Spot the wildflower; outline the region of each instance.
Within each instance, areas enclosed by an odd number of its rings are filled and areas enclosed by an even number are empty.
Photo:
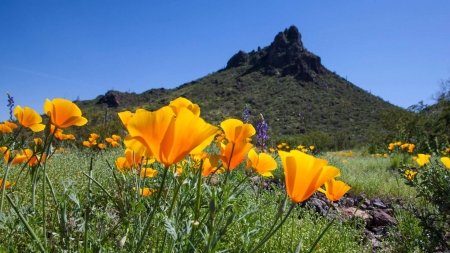
[[[44,110],[45,114],[49,116],[52,124],[59,128],[65,128],[69,127],[73,125],[77,126],[81,126],[85,125],[88,121],[86,118],[82,117],[82,113],[78,106],[71,101],[59,98],[56,98],[51,101],[47,99],[44,105]]]
[[[145,168],[142,168],[140,173],[140,177],[142,178],[146,178],[155,177],[157,175],[158,171],[151,168],[147,168],[149,167]],[[153,160],[154,162],[154,159]]]
[[[83,141],[83,145],[90,148],[91,147],[94,145],[90,142],[88,141]]]
[[[5,124],[0,124],[0,131],[3,133],[11,133],[12,131],[12,129],[8,126]]]
[[[429,160],[431,156],[432,155],[418,154],[416,161],[420,166],[423,166],[429,163]]]
[[[135,168],[140,166],[142,162],[142,156],[133,152],[130,148],[126,148],[124,152],[125,157],[118,157],[116,160],[116,165],[119,171],[124,172],[130,171],[131,167],[134,166]]]
[[[38,146],[44,145],[43,144],[43,140],[40,138],[34,138],[33,140],[35,145]]]
[[[274,153],[276,150],[273,148],[269,148],[269,152]]]
[[[203,166],[202,174],[203,176],[207,176],[212,173],[214,172],[214,173],[218,174],[223,172],[223,170],[218,169],[218,162],[221,157],[220,155],[212,155],[204,159],[202,168]]]
[[[336,201],[340,199],[345,193],[349,191],[350,187],[350,186],[345,183],[341,181],[337,181],[333,178],[326,182],[325,183],[325,190],[321,188],[318,188],[318,192],[319,191],[325,194],[327,198],[331,201]]]
[[[32,109],[28,107],[24,107],[23,109],[19,106],[17,106],[14,111],[14,115],[17,119],[20,124],[24,127],[29,128],[34,132],[39,132],[45,129],[45,124],[41,124],[42,120],[42,118],[37,112]]]
[[[257,172],[263,176],[269,177],[273,177],[272,173],[269,171],[275,170],[277,166],[277,164],[275,160],[269,155],[264,153],[257,154],[254,148],[248,152],[248,155],[249,159],[247,168],[253,167],[255,170]]]
[[[169,107],[171,107],[176,116],[179,114],[180,108],[185,108],[191,111],[195,116],[199,117],[200,115],[200,107],[196,104],[194,104],[189,100],[185,98],[180,97],[174,100],[169,103]]]
[[[312,152],[315,148],[314,146],[313,146],[311,146],[309,147]]]
[[[114,141],[118,141],[121,140],[121,137],[117,135],[113,134],[112,137],[112,138]]]
[[[409,170],[406,170],[404,174],[404,175],[408,180],[412,180],[414,177],[418,172]]]
[[[408,152],[411,153],[412,153],[415,147],[415,145],[413,144],[409,144],[408,148]]]
[[[450,158],[446,157],[443,157],[440,159],[441,161],[447,169],[450,169]]]
[[[389,143],[388,150],[392,151],[394,149],[395,145],[394,143]]]
[[[249,143],[244,142],[240,141],[242,142],[235,144],[231,142],[227,144],[221,144],[221,157],[222,163],[227,170],[232,170],[236,168],[241,162],[245,160],[245,155],[252,149],[253,145]]]
[[[69,135],[65,135],[65,139],[71,140],[75,140],[75,136],[72,134],[67,134]]]
[[[26,160],[28,160],[28,164],[30,167],[35,166],[42,162],[44,162],[48,159],[46,159],[46,154],[43,154],[40,156],[34,153],[33,152],[31,149],[24,149],[22,153],[26,156]]]
[[[348,162],[347,161],[345,158],[342,162],[343,162],[344,164]]]
[[[121,144],[116,141],[113,141],[111,144],[112,147],[119,147],[120,145]]]
[[[243,121],[245,124],[249,123],[250,115],[250,111],[247,105],[244,110],[243,117]]]
[[[334,166],[327,166],[327,161],[313,157],[313,156],[305,154],[297,150],[292,150],[289,152],[279,151],[279,153],[283,166],[285,174],[286,189],[289,197],[296,203],[301,202],[307,199],[323,184],[331,179],[340,175],[340,171]]]
[[[228,119],[223,121],[220,125],[223,130],[228,141],[237,144],[243,141],[247,138],[255,134],[257,132],[251,124],[245,124],[241,121],[237,119]]]
[[[99,149],[106,149],[107,145],[106,147],[106,144],[100,143],[97,145]]]
[[[266,141],[269,140],[269,136],[267,133],[269,127],[265,121],[263,116],[264,115],[260,114],[260,119],[257,126],[256,131],[256,137],[257,141],[256,146],[262,152],[267,152],[267,148]]]
[[[9,94],[11,93],[7,92],[8,99],[8,103],[7,105],[9,109],[10,120],[12,121],[13,120],[12,115],[13,117],[13,112],[12,108],[14,107],[14,98]]]
[[[147,157],[155,156],[155,159],[167,166],[174,164],[182,160],[186,155],[216,132],[217,128],[207,123],[201,118],[197,116],[190,110],[184,107],[179,108],[178,114],[176,117],[171,107],[166,106],[154,112],[143,112],[135,114],[128,122],[127,127],[129,134],[124,141],[125,145],[133,150],[137,153]]]
[[[6,180],[5,181],[2,179],[0,179],[0,189],[4,188],[3,187],[3,183],[5,183],[5,189],[6,188],[9,188],[15,185],[15,182],[10,182]]]
[[[17,125],[16,124],[9,121],[4,121],[4,125],[8,126],[9,128],[13,130],[17,128]]]
[[[153,194],[153,193],[157,191],[155,189],[151,189],[146,187],[145,188],[141,188],[139,189],[140,191],[140,195],[143,196],[149,196]],[[133,187],[133,190],[136,191],[136,189],[137,188]]]
[[[23,162],[27,160],[27,159],[26,155],[22,154],[18,153],[20,152],[15,152],[15,155],[10,162],[11,156],[11,151],[9,148],[5,147],[0,147],[0,150],[4,157],[4,159],[7,163],[11,162],[11,165],[15,165]]]

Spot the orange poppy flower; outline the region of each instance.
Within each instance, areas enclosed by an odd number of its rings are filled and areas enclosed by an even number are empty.
[[[220,125],[224,132],[228,141],[236,144],[241,142],[248,138],[249,137],[255,134],[256,132],[255,128],[250,124],[245,124],[241,121],[237,119],[228,119],[223,121]]]
[[[167,166],[174,164],[182,160],[195,148],[211,136],[216,133],[217,128],[207,123],[201,118],[192,113],[188,108],[181,107],[176,117],[171,107],[166,106],[154,112],[143,112],[135,114],[128,122],[127,127],[129,134],[124,141],[125,145],[137,153],[141,154],[146,157],[154,156],[156,160]]]
[[[120,157],[116,159],[116,167],[117,165],[119,171],[124,172],[129,171],[129,169],[133,166],[137,168],[141,164],[142,160],[142,156],[138,154],[137,154],[127,147],[124,152],[125,157]]]
[[[194,104],[189,100],[185,98],[181,97],[178,98],[170,102],[169,107],[171,107],[175,114],[176,115],[178,115],[180,110],[180,108],[184,107],[191,111],[194,115],[199,117],[200,115],[200,107],[196,104]]]
[[[207,176],[214,172],[217,174],[220,173],[222,173],[223,170],[218,169],[218,162],[221,157],[221,155],[212,155],[204,159],[202,167],[203,167],[202,174],[202,175],[206,177]]]
[[[11,133],[12,131],[12,129],[6,125],[4,124],[0,124],[0,132],[5,133]]]
[[[340,171],[335,167],[331,166],[327,166],[327,161],[313,157],[297,150],[291,150],[290,152],[278,151],[284,168],[286,188],[289,197],[296,203],[305,201],[323,184],[331,179],[340,175]]]
[[[319,191],[325,194],[327,198],[331,201],[336,201],[340,199],[346,192],[348,192],[351,187],[345,183],[341,181],[337,181],[333,178],[326,182],[325,183],[325,190],[321,188],[318,188],[318,192]]]
[[[228,170],[232,170],[236,168],[241,162],[245,160],[245,155],[252,149],[253,145],[249,143],[243,142],[242,141],[236,144],[230,142],[226,145],[222,143],[221,146],[221,158],[223,166]]]
[[[14,184],[15,186],[15,182],[10,182],[6,180],[5,183],[5,188],[8,188],[13,186]],[[0,179],[0,189],[4,188],[2,187],[3,185],[3,179]]]
[[[23,109],[19,106],[17,106],[14,111],[14,115],[22,126],[29,128],[34,132],[39,132],[45,129],[45,125],[41,124],[42,120],[42,118],[37,112],[32,109],[28,107],[24,107]]]
[[[267,154],[263,153],[257,154],[253,147],[248,153],[249,163],[247,167],[249,168],[252,167],[260,174],[267,177],[273,177],[272,173],[269,171],[275,170],[277,166],[277,164],[273,157]]]
[[[140,191],[140,195],[143,196],[149,196],[155,192],[157,191],[155,189],[151,189],[146,187],[145,188],[141,188],[139,189]],[[136,188],[134,187],[133,186],[133,190],[136,191]]]
[[[52,123],[59,128],[65,128],[69,127],[73,125],[77,126],[81,126],[85,125],[88,121],[86,118],[82,117],[82,113],[78,106],[71,101],[59,98],[56,98],[51,101],[47,99],[44,105],[44,111],[50,118]]]

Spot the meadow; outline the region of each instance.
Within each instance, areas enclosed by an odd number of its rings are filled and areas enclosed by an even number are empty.
[[[178,99],[156,111],[121,112],[119,116],[128,134],[124,137],[112,132],[106,137],[93,132],[88,136],[75,136],[63,133],[66,128],[81,127],[88,121],[76,105],[63,99],[56,99],[43,104],[47,116],[43,119],[33,109],[17,107],[14,111],[15,121],[2,124],[1,146],[4,159],[0,164],[1,193],[0,220],[0,252],[374,252],[418,252],[448,249],[448,196],[450,175],[445,150],[431,155],[418,154],[406,143],[386,143],[384,152],[370,153],[366,149],[326,152],[315,149],[312,143],[283,143],[275,147],[268,147],[263,119],[256,127],[237,119],[226,119],[218,126],[211,125],[201,119],[199,106],[186,99]],[[380,244],[376,246],[368,236],[364,221],[355,215],[365,201],[382,200],[393,208],[396,224],[383,227],[385,231],[375,240]],[[342,198],[360,199],[352,216],[344,218],[341,214]],[[316,211],[307,201],[320,196],[329,207],[325,214]],[[74,139],[83,138],[82,146],[74,145]]]

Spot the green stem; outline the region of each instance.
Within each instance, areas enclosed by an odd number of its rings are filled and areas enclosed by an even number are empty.
[[[168,170],[169,170],[168,166],[164,167],[164,172],[161,184],[157,193],[157,196],[155,200],[154,205],[152,210],[148,216],[144,229],[142,233],[135,251],[137,253],[139,253],[142,246],[143,241],[147,238],[148,238],[147,234],[151,224],[151,222],[158,207],[159,203],[163,190]]]
[[[6,187],[6,183],[10,167],[10,163],[8,163],[6,169],[3,179],[1,187],[2,191],[2,193],[0,205],[0,214],[2,214],[3,203],[5,195]]]
[[[92,184],[92,180],[91,180],[93,172],[93,158],[92,156],[90,160],[89,175],[88,187],[87,200],[87,207],[85,213],[85,224],[84,228],[85,232],[84,237],[84,252],[87,253],[88,247],[88,233],[89,227],[90,211],[90,196]]]
[[[310,249],[309,252],[310,253],[315,249],[315,247],[326,232],[331,226],[333,223],[335,219],[331,220],[327,226],[322,232],[313,244]]]
[[[258,249],[270,239],[281,227],[290,215],[290,214],[296,205],[296,203],[294,202],[292,202],[289,210],[288,211],[288,212],[281,222],[273,229],[271,228],[264,238],[260,240],[259,244],[248,253],[251,253],[256,252],[257,248]]]
[[[25,226],[27,230],[30,234],[34,240],[38,245],[41,252],[45,252],[45,250],[41,243],[40,244],[39,240],[34,232],[27,222],[26,220],[19,211],[12,201],[8,195],[6,195],[6,197],[9,202]]]

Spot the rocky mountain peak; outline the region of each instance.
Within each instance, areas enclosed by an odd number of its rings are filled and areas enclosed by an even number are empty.
[[[301,40],[301,35],[296,26],[292,26],[278,33],[270,45],[256,52],[253,51],[248,54],[242,51],[240,51],[232,57],[230,59],[227,64],[227,69],[248,65],[249,68],[246,73],[263,70],[265,74],[271,75],[274,74],[280,74],[283,76],[289,75],[296,76],[298,79],[306,81],[313,81],[319,75],[323,73],[324,68],[319,57],[309,52],[305,49]]]

